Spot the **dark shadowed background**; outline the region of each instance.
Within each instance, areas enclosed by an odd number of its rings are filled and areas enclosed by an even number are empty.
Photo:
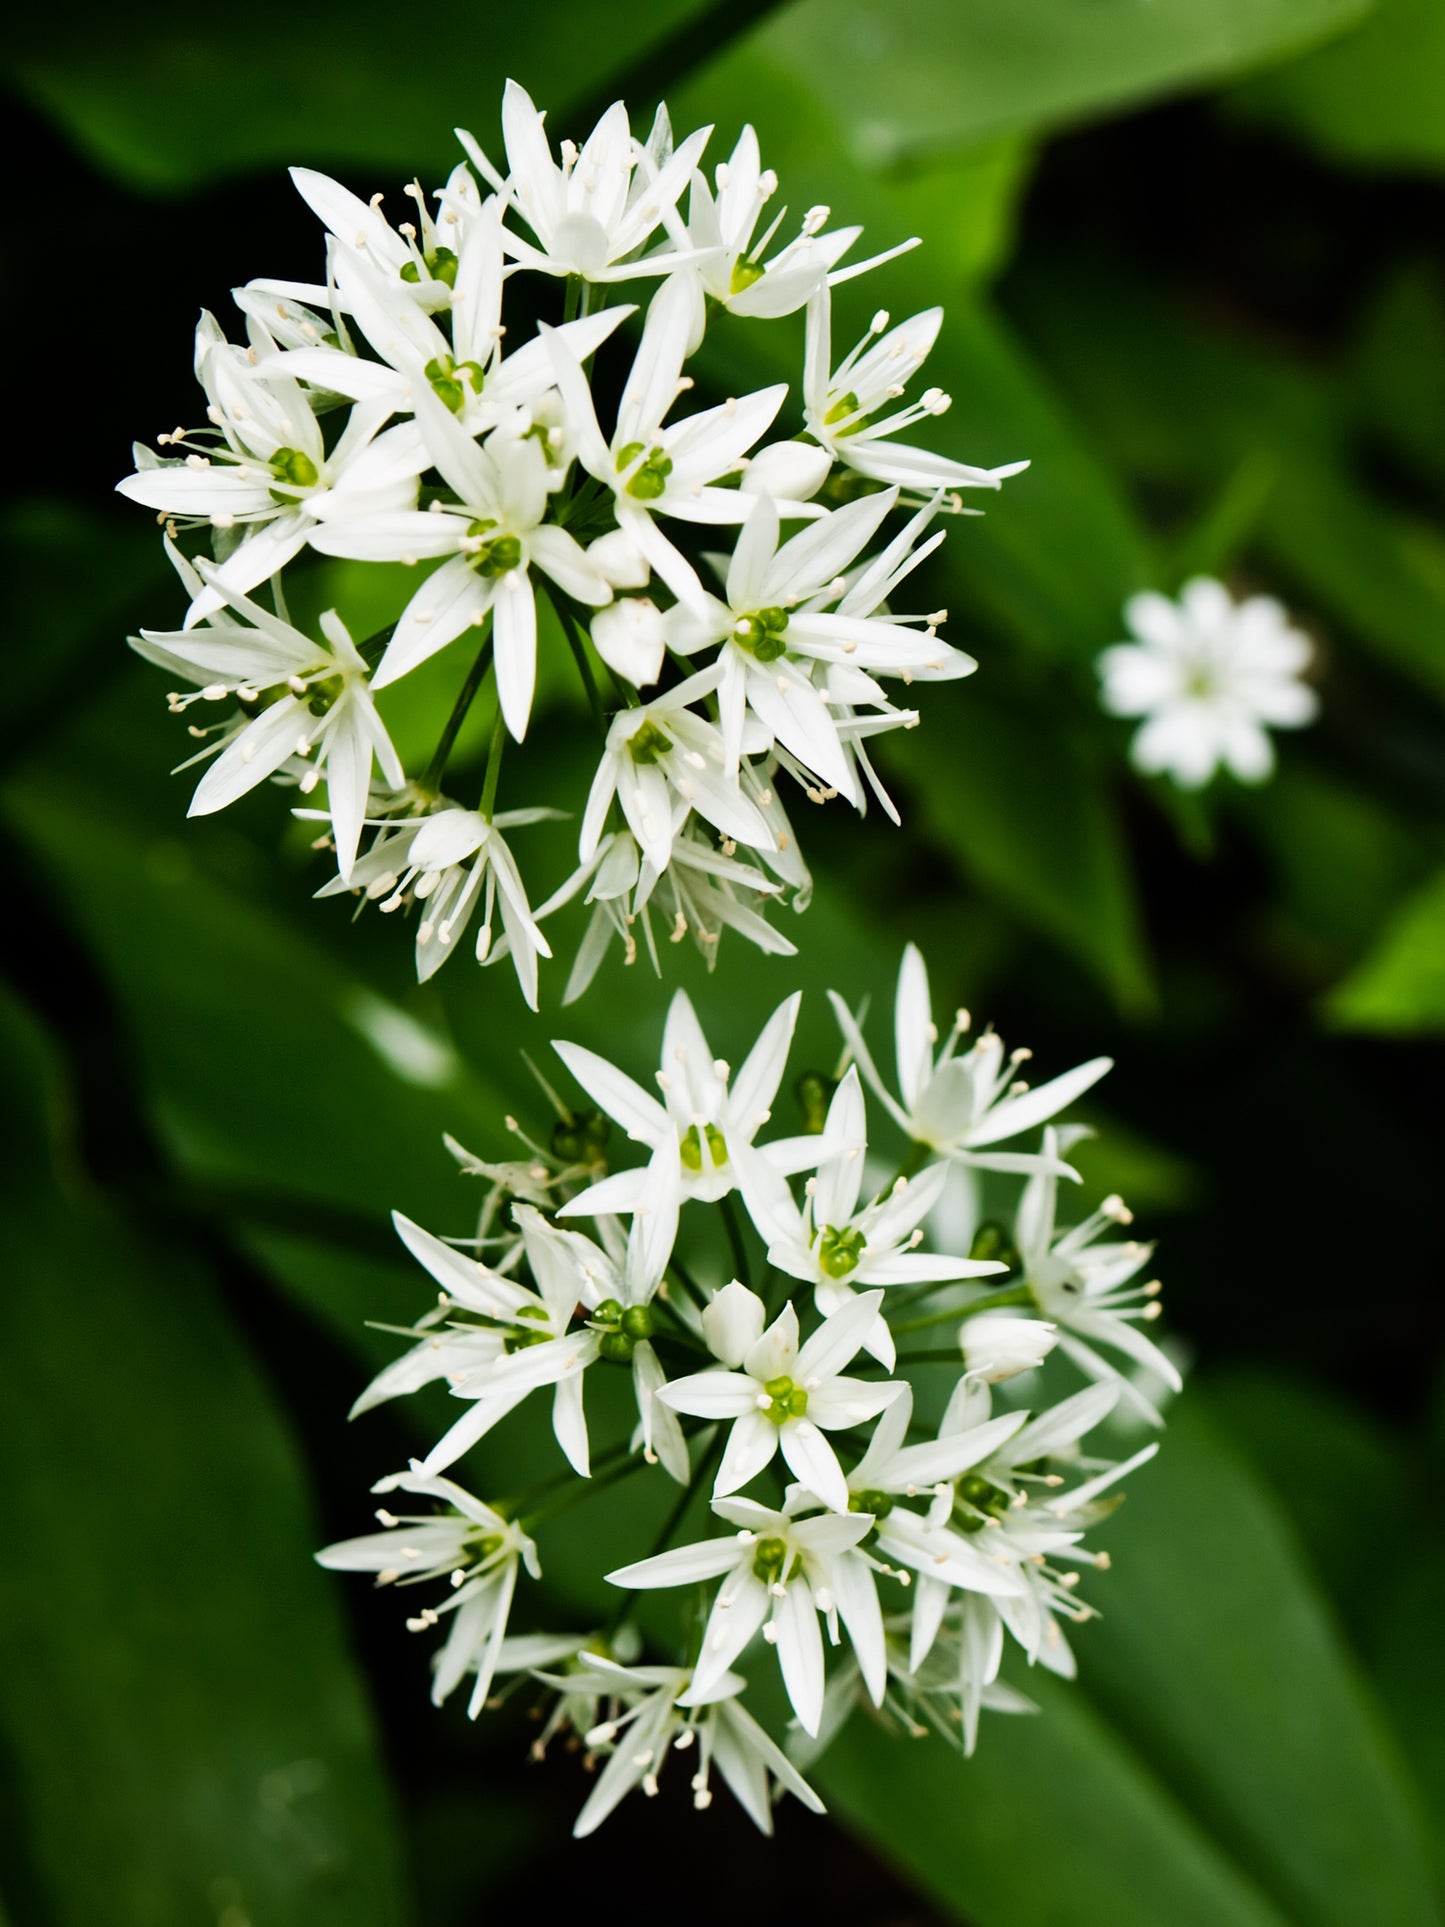
[[[795,0],[783,5],[565,0],[512,13],[260,4],[244,10],[36,8],[8,32],[6,631],[0,790],[8,853],[0,1055],[13,1148],[3,1165],[0,1450],[8,1515],[0,1585],[0,1910],[15,1927],[454,1927],[548,1908],[1056,1927],[1427,1927],[1445,1875],[1445,1400],[1438,1120],[1445,996],[1445,9],[1423,0]],[[1107,1049],[1119,1063],[1090,1110],[1104,1135],[1080,1155],[1090,1196],[1121,1188],[1160,1250],[1170,1327],[1194,1363],[1159,1459],[1132,1483],[1072,1690],[1030,1680],[1042,1717],[987,1720],[975,1762],[855,1726],[820,1772],[829,1821],[786,1809],[770,1846],[723,1799],[695,1822],[680,1784],[629,1805],[585,1848],[567,1838],[587,1782],[565,1747],[529,1766],[526,1694],[478,1725],[426,1705],[426,1658],[395,1601],[314,1569],[313,1547],[365,1527],[368,1484],[415,1444],[402,1416],[343,1417],[387,1341],[362,1321],[412,1316],[421,1301],[385,1224],[392,1204],[451,1229],[466,1216],[440,1133],[502,1155],[502,1112],[541,1113],[515,1052],[559,1032],[555,1009],[529,1020],[507,975],[459,964],[419,991],[398,928],[309,898],[322,876],[271,795],[190,825],[160,679],[125,650],[126,633],[180,616],[149,518],[111,495],[132,440],[195,419],[194,314],[255,274],[314,278],[321,242],[284,166],[328,167],[363,194],[444,177],[459,122],[489,143],[510,73],[574,136],[619,92],[642,124],[665,90],[678,127],[716,121],[715,161],[750,119],[795,211],[824,200],[880,247],[917,232],[925,246],[847,293],[846,316],[947,305],[931,376],[955,396],[939,444],[969,461],[1034,465],[950,540],[929,592],[981,673],[935,690],[888,766],[906,828],[813,811],[801,825],[819,875],[796,966],[727,943],[716,978],[670,957],[730,1057],[796,980],[807,989],[802,1061],[832,1059],[822,987],[887,1008],[902,937],[922,943],[944,1008],[965,1002],[1054,1069]],[[1277,780],[1188,800],[1129,772],[1126,728],[1098,711],[1094,657],[1120,634],[1124,597],[1204,571],[1282,596],[1318,643],[1319,724],[1282,742]],[[612,959],[599,994],[560,1023],[640,1071],[654,1053],[662,993]],[[534,734],[568,785],[593,751],[560,702]],[[398,1065],[385,1020],[399,1007],[434,1047]],[[364,603],[354,567],[324,564],[317,595]]]

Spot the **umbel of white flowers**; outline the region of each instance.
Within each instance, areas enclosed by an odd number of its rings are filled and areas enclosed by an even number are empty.
[[[1029,1087],[1016,1074],[1029,1056],[958,1016],[939,1034],[922,957],[909,946],[897,982],[894,1079],[884,1078],[848,1008],[835,997],[846,1049],[836,1075],[800,1079],[806,1129],[791,1137],[772,1130],[800,1000],[783,1003],[736,1070],[715,1055],[685,994],[672,998],[653,1092],[600,1055],[563,1041],[555,1049],[592,1108],[558,1105],[550,1143],[524,1138],[524,1157],[494,1164],[450,1146],[485,1191],[475,1226],[443,1239],[398,1215],[398,1233],[441,1293],[414,1325],[411,1344],[357,1400],[356,1412],[427,1387],[447,1389],[459,1414],[421,1458],[379,1482],[378,1530],[321,1552],[322,1564],[434,1590],[407,1625],[439,1636],[433,1699],[468,1683],[470,1713],[519,1688],[540,1696],[538,1754],[557,1731],[576,1735],[596,1776],[575,1831],[590,1834],[633,1788],[654,1795],[671,1754],[684,1755],[696,1806],[710,1804],[714,1769],[765,1832],[781,1792],[820,1809],[803,1771],[856,1709],[914,1736],[931,1727],[971,1753],[982,1709],[1028,1712],[1031,1703],[1000,1672],[1006,1649],[1064,1676],[1075,1666],[1066,1629],[1092,1616],[1076,1590],[1082,1572],[1108,1563],[1084,1539],[1119,1498],[1114,1486],[1156,1451],[1084,1443],[1117,1413],[1153,1427],[1179,1373],[1144,1329],[1160,1314],[1158,1282],[1137,1283],[1152,1247],[1112,1235],[1130,1216],[1117,1197],[1072,1224],[1061,1221],[1059,1187],[1078,1178],[1067,1158],[1085,1130],[1062,1119],[1111,1066],[1100,1058]],[[542,1579],[551,1521],[617,1481],[666,1479],[678,1492],[650,1546],[620,1522],[594,1576],[618,1589],[618,1608],[593,1626],[549,1628]],[[742,1701],[771,1647],[792,1712],[788,1730],[771,1735]],[[674,1633],[662,1652],[644,1659],[632,1612],[640,1592],[675,1595]],[[608,1373],[624,1374],[630,1415],[596,1426]],[[517,1417],[534,1396],[548,1400],[557,1457]],[[868,1092],[899,1140],[890,1153],[869,1133]],[[469,1453],[487,1502],[448,1476]]]
[[[181,628],[144,630],[132,646],[169,673],[203,768],[191,813],[219,810],[268,779],[300,791],[337,868],[320,895],[348,892],[413,917],[418,975],[428,977],[469,938],[481,963],[509,956],[534,1008],[549,917],[580,895],[593,911],[565,988],[568,1001],[584,990],[613,938],[658,960],[653,911],[672,940],[691,935],[711,962],[725,927],[774,954],[794,949],[764,914],[776,902],[806,907],[810,880],[779,786],[897,815],[869,755],[872,737],[917,723],[912,687],[971,674],[975,662],[937,633],[946,612],[908,606],[907,578],[944,538],[934,521],[1026,465],[977,468],[910,439],[950,398],[916,382],[943,319],[938,307],[895,321],[880,310],[859,343],[835,360],[831,291],[915,243],[844,265],[860,234],[813,208],[792,231],[765,212],[778,189],[750,127],[707,177],[708,128],[675,143],[665,110],[642,142],[618,102],[581,145],[553,150],[527,92],[508,82],[502,107],[505,170],[461,132],[466,158],[432,197],[412,185],[406,221],[306,168],[292,176],[326,231],[315,284],[256,279],[235,290],[245,344],[203,313],[194,352],[206,420],[139,446],[120,492],[155,512],[190,602]],[[599,731],[596,777],[543,797],[514,750],[501,809],[503,750],[526,741],[536,692],[540,620],[564,634]],[[311,554],[415,571],[383,629],[359,639],[332,610],[315,636],[291,623],[282,577]],[[787,383],[729,393],[727,326],[756,326],[806,309],[806,351],[795,412]],[[386,690],[447,651],[455,701],[424,767],[407,768],[391,740]],[[525,882],[513,834],[565,809],[580,818],[576,868],[544,894]],[[448,791],[457,734],[475,703],[495,715],[480,798]],[[694,406],[690,363],[718,320],[709,358],[712,405]],[[603,408],[593,370],[611,356],[623,375],[616,411]]]

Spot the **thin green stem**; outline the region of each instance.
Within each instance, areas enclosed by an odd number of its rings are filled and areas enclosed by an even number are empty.
[[[695,1494],[711,1477],[722,1452],[727,1434],[725,1428],[719,1427],[708,1447],[677,1496],[645,1557],[653,1559],[668,1548],[686,1513]],[[622,1598],[606,1629],[609,1638],[616,1632],[634,1604],[634,1592],[625,1589]]]
[[[605,736],[608,726],[600,695],[586,651],[585,641],[566,598],[549,587],[548,594],[572,653],[598,728]]]
[[[907,1334],[944,1324],[966,1319],[978,1313],[1004,1306],[1019,1306],[1033,1303],[1033,1293],[1026,1284],[1007,1290],[991,1293],[987,1297],[969,1301],[966,1305],[954,1307],[892,1325],[895,1335]]]
[[[895,1367],[909,1365],[945,1364],[961,1370],[962,1364],[961,1353],[956,1349],[898,1353],[895,1362]]]
[[[573,1474],[569,1485],[549,1504],[518,1521],[529,1534],[546,1521],[636,1470],[644,1464],[643,1449],[639,1448],[605,1471],[586,1478]]]
[[[502,759],[506,740],[506,726],[499,706],[492,733],[479,812],[487,823],[491,821],[494,810]]]
[[[545,1477],[516,1496],[497,1501],[494,1508],[507,1517],[518,1518],[539,1501],[562,1486],[588,1488],[592,1483],[592,1479],[584,1479],[569,1466]],[[594,1477],[599,1470],[604,1470],[615,1462],[630,1456],[630,1447],[618,1443],[600,1454],[594,1464]]]
[[[394,621],[377,631],[357,646],[358,652],[371,668],[376,666],[390,641],[397,625]],[[278,577],[274,579],[277,594],[280,592],[280,582]],[[285,619],[284,610],[277,611]]]
[[[736,1277],[745,1286],[750,1286],[750,1267],[744,1235],[733,1196],[729,1193],[718,1201],[726,1230]]]
[[[907,1180],[917,1174],[923,1167],[934,1147],[920,1140],[914,1140],[886,1188],[886,1194],[890,1193],[900,1180]]]
[[[490,633],[491,616],[489,611],[484,620],[484,638],[421,781],[421,789],[437,794],[455,740],[491,667],[493,655],[493,643]]]
[[[568,275],[565,281],[563,326],[578,318],[579,308],[585,284],[580,276]]]

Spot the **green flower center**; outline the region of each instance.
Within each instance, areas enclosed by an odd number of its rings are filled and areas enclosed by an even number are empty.
[[[1011,1269],[1017,1269],[1021,1260],[1007,1228],[998,1220],[984,1220],[978,1227],[973,1236],[968,1255],[971,1260],[1003,1262]]]
[[[549,1330],[529,1330],[524,1328],[511,1330],[504,1339],[504,1348],[509,1353],[529,1348],[549,1341],[551,1334]],[[519,1308],[515,1314],[516,1319],[545,1324],[549,1322],[547,1310],[539,1304],[528,1304]]]
[[[789,1549],[785,1540],[775,1537],[764,1537],[757,1541],[754,1549],[753,1568],[755,1574],[769,1586],[781,1582],[789,1561]]]
[[[637,1343],[650,1337],[654,1329],[653,1314],[648,1306],[624,1306],[616,1298],[606,1298],[594,1309],[588,1321],[594,1329],[600,1329],[599,1354],[606,1361],[621,1364],[631,1364]]]
[[[291,447],[282,447],[275,451],[270,464],[274,476],[282,483],[292,488],[312,488],[319,481],[319,471],[314,461],[302,450]],[[290,497],[273,490],[278,500],[289,501]]]
[[[783,639],[788,625],[788,612],[780,607],[767,607],[740,619],[733,627],[733,640],[762,664],[774,661],[786,653],[786,645]]]
[[[603,1162],[610,1133],[609,1120],[599,1111],[594,1109],[577,1113],[570,1121],[559,1121],[552,1129],[551,1148],[555,1156],[567,1163],[597,1164]]]
[[[971,1473],[958,1482],[957,1492],[961,1505],[955,1512],[955,1523],[965,1532],[976,1532],[984,1526],[986,1518],[1002,1516],[1009,1509],[1011,1502],[1009,1495],[981,1474]]]
[[[632,735],[628,741],[629,753],[636,764],[648,766],[656,763],[674,748],[674,740],[649,718]]]
[[[790,1420],[805,1416],[808,1406],[808,1393],[790,1377],[783,1375],[765,1382],[764,1389],[769,1401],[763,1415],[779,1426]]]
[[[342,693],[345,687],[344,678],[338,674],[313,683],[308,687],[306,700],[308,709],[317,717],[325,715]]]
[[[447,353],[426,362],[424,373],[437,396],[452,413],[460,414],[464,405],[466,386],[470,386],[474,394],[481,395],[484,382],[484,370],[480,364],[472,360],[457,362]]]
[[[821,1134],[825,1126],[828,1108],[837,1088],[837,1082],[826,1074],[815,1070],[810,1070],[801,1074],[795,1085],[795,1093],[803,1118],[804,1130],[811,1134]]]
[[[849,1510],[856,1513],[869,1513],[880,1519],[884,1518],[893,1510],[894,1500],[891,1494],[877,1489],[862,1489],[849,1495]]]
[[[854,1227],[836,1228],[828,1225],[822,1232],[819,1249],[819,1266],[829,1278],[842,1279],[857,1269],[865,1244],[864,1232]]]
[[[763,265],[755,260],[746,256],[739,256],[730,274],[729,292],[734,295],[740,294],[761,279],[765,271]]]
[[[672,461],[662,450],[654,448],[650,450],[625,485],[627,493],[635,499],[645,501],[659,499],[664,492],[673,467]],[[616,465],[619,472],[627,471],[643,454],[645,444],[639,441],[627,444],[618,452]]]
[[[855,392],[849,390],[837,398],[825,413],[823,420],[825,426],[832,426],[845,421],[857,412],[859,405],[859,400]],[[839,431],[845,433],[853,432],[864,424],[861,420]]]
[[[700,1173],[703,1167],[702,1135],[706,1137],[708,1149],[714,1167],[720,1167],[728,1163],[728,1150],[724,1134],[713,1124],[704,1125],[701,1135],[697,1125],[690,1126],[680,1139],[680,1157],[683,1167],[694,1174]]]
[[[472,556],[472,565],[481,576],[492,578],[504,574],[521,565],[524,558],[520,539],[511,535],[503,535],[484,541]],[[484,537],[497,526],[495,521],[484,519],[469,523],[467,533],[470,538]]]
[[[458,266],[458,258],[452,250],[440,246],[424,256],[427,269],[431,278],[442,282],[450,288],[455,288]],[[400,268],[400,279],[411,284],[418,284],[421,278],[417,262],[410,260]]]

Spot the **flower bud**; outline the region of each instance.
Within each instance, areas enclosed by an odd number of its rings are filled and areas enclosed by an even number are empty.
[[[647,587],[651,574],[650,565],[629,534],[620,528],[599,537],[590,544],[587,551],[588,559],[615,589],[640,589]]]
[[[779,500],[806,501],[813,497],[826,479],[833,460],[827,450],[801,441],[789,440],[770,443],[755,453],[743,475],[741,486],[744,493],[769,495]]]
[[[724,1365],[736,1369],[762,1333],[765,1321],[765,1309],[761,1298],[737,1281],[733,1281],[719,1291],[700,1316],[704,1336],[712,1352]]]
[[[960,1339],[967,1371],[990,1382],[997,1382],[1038,1366],[1056,1344],[1056,1328],[1049,1323],[1000,1311],[966,1319],[961,1327]]]
[[[643,597],[625,597],[603,608],[594,615],[591,626],[592,639],[603,662],[638,689],[655,683],[661,671],[665,652],[665,635],[662,615],[651,600]]]

